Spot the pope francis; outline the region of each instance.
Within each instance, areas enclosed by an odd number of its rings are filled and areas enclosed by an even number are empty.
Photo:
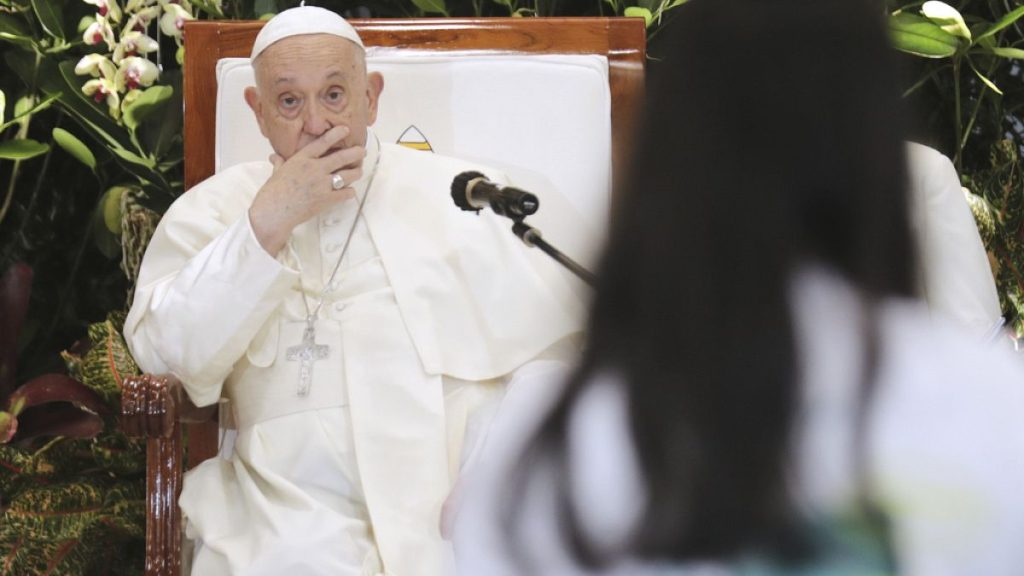
[[[188,536],[196,541],[193,575],[361,575],[432,576],[447,572],[450,552],[439,531],[440,511],[492,408],[508,385],[553,368],[572,354],[568,339],[581,328],[582,305],[551,263],[534,260],[494,214],[469,215],[453,207],[447,192],[455,174],[473,169],[499,180],[503,177],[484,167],[379,142],[372,130],[384,79],[366,70],[364,47],[354,28],[334,13],[311,6],[282,11],[260,31],[251,54],[257,84],[244,96],[275,153],[269,161],[235,165],[189,190],[167,211],[146,253],[125,331],[131,350],[144,371],[176,374],[197,406],[228,399],[238,434],[232,452],[205,462],[187,474],[180,502]]]

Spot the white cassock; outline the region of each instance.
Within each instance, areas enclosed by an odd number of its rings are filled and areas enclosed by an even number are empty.
[[[428,576],[443,573],[451,558],[438,529],[441,506],[457,474],[465,429],[475,426],[473,411],[500,398],[505,380],[525,365],[539,366],[555,345],[580,330],[584,307],[558,266],[527,250],[509,231],[510,222],[485,212],[477,216],[456,210],[448,193],[453,176],[464,170],[492,171],[465,162],[391,145],[378,146],[371,132],[363,178],[354,185],[359,198],[369,194],[335,281],[327,285],[316,325],[316,344],[329,347],[326,358],[312,362],[309,395],[298,396],[300,361],[289,360],[287,350],[302,343],[308,307],[315,308],[353,225],[358,202],[349,201],[295,228],[287,249],[274,259],[260,247],[250,227],[246,211],[273,169],[268,162],[236,165],[189,190],[167,211],[146,253],[124,335],[143,370],[178,375],[196,405],[210,405],[223,396],[229,398],[238,432],[233,455],[209,460],[187,474],[180,502],[189,536],[202,541],[192,570],[195,575],[363,575]]]
[[[994,329],[1001,325],[1001,311],[998,294],[984,245],[952,162],[938,151],[918,143],[907,142],[911,219],[919,254],[919,281],[921,294],[933,316],[951,320],[979,338],[991,337]]]

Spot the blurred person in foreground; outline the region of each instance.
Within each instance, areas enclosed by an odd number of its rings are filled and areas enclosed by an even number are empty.
[[[929,318],[922,304],[912,300],[914,256],[907,224],[906,168],[893,56],[885,38],[883,3],[866,0],[695,0],[680,9],[660,80],[651,90],[646,130],[620,194],[593,304],[584,360],[525,440],[524,396],[509,396],[489,440],[492,460],[467,487],[453,530],[461,575],[504,574],[799,574],[1018,575],[1024,572],[1024,377],[1019,361]]]

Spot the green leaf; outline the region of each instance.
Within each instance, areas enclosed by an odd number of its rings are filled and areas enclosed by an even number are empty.
[[[32,7],[45,31],[50,35],[56,38],[64,39],[62,4],[60,0],[32,0]]]
[[[118,259],[121,255],[120,237],[112,232],[105,224],[103,210],[104,202],[99,202],[93,213],[93,222],[91,226],[92,238],[97,249],[107,258],[111,260]]]
[[[942,58],[954,55],[960,47],[960,40],[955,36],[947,32],[933,22],[921,16],[902,12],[890,16],[889,21],[890,36],[895,48],[914,55],[931,58]]]
[[[174,91],[170,99],[161,105],[160,113],[156,117],[143,122],[138,132],[138,136],[143,148],[151,153],[162,162],[166,160],[165,156],[175,142],[181,142],[182,123],[181,72],[178,68],[165,71],[161,79],[162,84],[171,87]],[[162,172],[167,173],[167,169],[161,168]]]
[[[94,155],[90,149],[79,139],[68,131],[61,128],[54,128],[52,134],[55,142],[64,150],[91,169],[95,171],[96,165],[96,160]]]
[[[969,66],[972,70],[984,84],[999,95],[1003,95],[1003,92],[989,79],[979,71],[977,69],[972,62],[968,61]]]
[[[203,0],[193,0],[192,4],[215,19],[223,19],[224,15],[223,13],[216,3]]]
[[[49,107],[53,102],[59,98],[59,95],[55,95],[46,98],[40,102],[32,105],[33,98],[27,96],[22,98],[17,101],[13,112],[13,116],[11,120],[0,125],[0,131],[21,120],[25,117],[43,110]]]
[[[103,508],[104,492],[100,486],[56,484],[58,485],[36,485],[24,491],[11,501],[9,513],[5,517],[5,524],[10,523],[17,528],[20,533],[33,540],[59,540],[63,537],[80,537],[86,535],[89,522],[99,515]]]
[[[23,22],[19,19],[7,13],[0,12],[0,35],[6,35],[30,38],[31,34]]]
[[[104,224],[109,231],[120,238],[122,231],[122,216],[121,211],[122,197],[129,188],[124,186],[114,186],[107,190],[101,197],[99,204]]]
[[[8,574],[58,574],[68,576],[91,574],[109,574],[113,576],[143,573],[143,556],[139,551],[144,535],[145,518],[144,483],[136,480],[111,479],[109,470],[94,470],[47,482],[28,482],[6,500],[10,505],[0,523],[0,541],[5,555],[4,564]],[[57,447],[69,446],[57,458],[67,458],[67,454],[86,453],[94,446],[81,441],[65,441]],[[90,464],[83,461],[78,470],[88,470]]]
[[[125,125],[134,130],[149,117],[164,103],[173,95],[174,91],[172,87],[165,85],[155,85],[142,92],[134,101],[123,107],[123,121]]]
[[[149,168],[154,168],[154,162],[123,148],[113,147],[111,149],[114,154],[122,159],[134,164],[135,164]]]
[[[53,102],[59,99],[60,94],[47,97],[32,106],[26,111],[19,113],[19,117],[40,112],[50,107]]]
[[[109,317],[106,321],[92,324],[88,327],[88,334],[93,345],[82,360],[83,383],[96,392],[114,407],[119,406],[124,379],[129,376],[138,375],[141,371],[132,358],[122,335],[120,323]],[[101,226],[106,230],[107,226]]]
[[[30,94],[27,94],[16,100],[13,110],[12,119],[21,117],[28,113],[31,110],[35,103],[34,95]]]
[[[976,38],[975,42],[977,42],[984,38],[990,37],[999,31],[1013,24],[1024,15],[1024,6],[1020,6],[1007,14],[997,22]]]
[[[30,139],[16,139],[3,142],[0,142],[0,159],[15,160],[26,160],[42,154],[49,150],[49,145]]]
[[[20,19],[6,13],[0,13],[0,39],[8,41],[17,44],[26,45],[30,45],[33,40],[31,34]]]
[[[448,14],[445,7],[444,0],[412,0],[414,5],[425,13],[438,13],[447,16]]]
[[[993,48],[998,46],[996,39],[992,36],[987,36],[989,37],[980,38],[972,44],[973,47],[978,48],[989,51]],[[975,35],[977,36],[978,32],[976,30]],[[980,28],[976,26],[975,28]]]
[[[144,185],[149,184],[161,193],[161,196],[172,197],[176,196],[175,191],[165,177],[155,167],[155,163],[147,160],[125,150],[112,147],[108,149],[114,154],[115,161],[129,173],[138,178],[140,183]],[[122,153],[127,154],[128,157],[122,156]]]
[[[994,47],[989,50],[991,53],[1004,58],[1015,59],[1024,59],[1024,49],[1005,47]]]
[[[0,90],[0,123],[2,123],[5,114],[6,106],[6,96],[2,90]]]
[[[637,6],[626,7],[624,11],[624,17],[640,17],[644,18],[646,27],[650,27],[653,21],[653,15],[649,9]]]
[[[35,59],[36,55],[31,52],[15,50],[7,50],[4,54],[4,61],[8,69],[16,75],[22,82],[25,86],[32,86],[34,77]]]
[[[981,195],[971,192],[964,188],[964,195],[975,219],[980,234],[987,245],[992,243],[992,239],[997,235],[997,219],[995,215],[995,211],[987,200]]]

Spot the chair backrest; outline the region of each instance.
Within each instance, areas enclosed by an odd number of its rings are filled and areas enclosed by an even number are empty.
[[[539,194],[543,208],[531,221],[556,245],[587,260],[576,240],[600,235],[609,202],[608,192],[611,175],[626,161],[643,91],[645,32],[642,18],[448,18],[444,19],[379,19],[351,20],[368,47],[368,66],[385,74],[385,89],[375,130],[382,141],[390,141],[471,159],[503,169],[517,185]],[[185,31],[185,179],[186,189],[235,162],[265,158],[269,151],[241,97],[241,90],[252,81],[247,57],[262,22],[189,22]],[[217,453],[217,432],[214,424],[190,425],[188,468]],[[597,234],[561,235],[566,227],[549,225],[568,220]]]
[[[385,80],[374,130],[381,142],[400,143],[414,149],[471,160],[503,171],[515,185],[535,193],[541,200],[541,209],[529,222],[545,232],[545,238],[574,257],[587,261],[593,255],[609,204],[611,165],[611,100],[607,58],[591,54],[543,54],[437,53],[377,47],[368,49],[367,69],[381,73]],[[221,59],[217,68],[218,83],[215,152],[215,168],[218,172],[238,162],[266,159],[273,152],[268,141],[262,137],[252,112],[243,100],[244,89],[255,84],[253,70],[248,58]]]

